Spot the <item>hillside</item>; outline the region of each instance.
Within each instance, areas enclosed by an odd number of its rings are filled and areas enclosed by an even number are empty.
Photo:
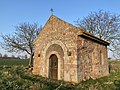
[[[103,77],[99,79],[94,80],[90,79],[86,81],[84,81],[78,84],[68,82],[60,81],[56,81],[41,77],[41,76],[34,75],[31,73],[31,69],[29,69],[27,68],[27,64],[28,60],[0,60],[0,89],[3,90],[56,90],[54,89],[59,90],[120,90],[120,61],[110,61],[110,74],[107,76]]]

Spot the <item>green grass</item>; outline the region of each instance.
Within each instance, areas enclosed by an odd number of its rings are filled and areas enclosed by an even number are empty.
[[[49,80],[51,79],[40,77],[42,76],[34,75],[32,74],[30,69],[26,68],[28,64],[28,60],[18,60],[10,59],[12,60],[7,59],[5,60],[0,60],[0,89],[3,90],[54,90],[62,84],[62,86],[58,89],[61,90],[120,90],[120,61],[109,61],[110,67],[111,65],[110,73],[109,75],[95,80],[91,79],[84,81],[78,84],[74,84],[69,82],[59,81]]]
[[[73,84],[72,86],[70,83],[68,83],[61,81],[51,80],[47,78],[43,78],[43,77],[37,75],[33,75],[26,67],[22,66],[11,66],[7,67],[2,67],[2,69],[0,71],[0,90],[54,90],[62,84],[60,83],[64,83],[60,89],[58,90],[74,90]]]

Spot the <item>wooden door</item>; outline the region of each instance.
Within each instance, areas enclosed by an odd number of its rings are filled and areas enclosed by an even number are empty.
[[[58,59],[56,55],[54,54],[52,54],[49,59],[49,78],[52,79],[58,79]]]

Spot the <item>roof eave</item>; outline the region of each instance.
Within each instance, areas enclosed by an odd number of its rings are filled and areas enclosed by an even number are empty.
[[[93,35],[86,32],[82,32],[79,36],[84,36],[88,38],[96,41],[105,45],[109,46],[109,43]]]

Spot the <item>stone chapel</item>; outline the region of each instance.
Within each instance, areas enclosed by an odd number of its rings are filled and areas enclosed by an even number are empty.
[[[95,79],[98,78],[105,76],[109,74],[108,63],[107,47],[109,44],[109,43],[81,29],[68,23],[53,15],[52,14],[43,28],[40,32],[37,38],[35,39],[34,44],[34,48],[35,48],[34,52],[34,56],[33,73],[36,74],[52,79],[62,80],[72,82],[78,83],[83,80],[85,80],[91,78]]]

